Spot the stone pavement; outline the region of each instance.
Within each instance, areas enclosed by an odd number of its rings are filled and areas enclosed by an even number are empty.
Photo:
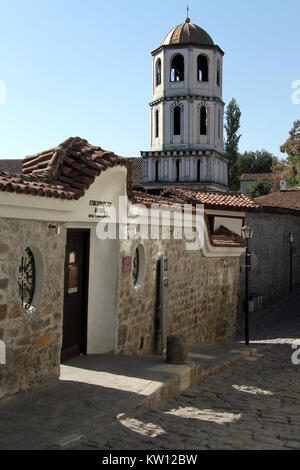
[[[62,449],[72,447],[83,440],[91,429],[101,429],[105,436],[105,428],[118,419],[133,415],[140,410],[157,404],[178,394],[192,384],[234,362],[256,353],[257,345],[246,347],[242,343],[190,347],[190,362],[186,365],[168,365],[160,356],[144,357],[113,355],[96,355],[77,357],[61,366],[61,379],[33,390],[7,402],[0,402],[0,449],[42,449],[53,448]]]
[[[114,423],[105,429],[105,433],[100,429],[92,431],[74,448],[83,449],[103,449],[107,450],[128,449],[184,450],[239,449],[300,449],[300,350],[296,356],[299,360],[299,365],[292,364],[291,355],[296,352],[291,346],[296,339],[300,343],[300,297],[299,292],[289,298],[269,315],[260,312],[261,320],[250,327],[250,337],[253,344],[270,345],[270,349],[263,349],[255,356],[250,357],[206,378],[204,382],[187,390],[164,404]],[[243,336],[240,330],[239,339]]]
[[[201,346],[190,348],[189,364],[184,366],[168,365],[159,357],[128,357],[111,355],[78,357],[62,366],[61,380],[41,387],[0,405],[0,449],[185,449],[236,448],[300,448],[300,425],[298,392],[300,384],[299,367],[291,363],[291,342],[300,337],[299,318],[299,295],[294,295],[284,306],[262,320],[259,327],[252,327],[250,335],[252,342],[250,348],[239,342],[233,344]],[[192,388],[187,388],[194,383],[200,383]],[[162,405],[157,405],[163,400],[168,400]]]
[[[162,405],[145,411],[112,424],[105,429],[105,433],[100,429],[91,431],[75,448],[82,449],[105,449],[109,450],[120,449],[192,450],[215,449],[300,449],[300,365],[293,365],[291,355],[296,352],[291,346],[296,339],[300,342],[300,294],[296,292],[269,315],[265,312],[260,312],[260,322],[252,323],[250,330],[251,343],[272,346],[257,354],[222,370],[217,374],[207,377],[205,381],[189,389]],[[240,330],[239,339],[243,338]],[[300,347],[298,357],[300,363]]]
[[[135,416],[112,424],[104,430],[100,428],[89,433],[75,448],[80,449],[128,450],[133,449],[177,450],[246,449],[300,449],[300,418],[299,409],[300,365],[294,367],[291,363],[291,350],[285,346],[279,345],[267,351],[260,357],[250,358],[207,378],[203,383],[193,387],[162,405],[145,411]]]

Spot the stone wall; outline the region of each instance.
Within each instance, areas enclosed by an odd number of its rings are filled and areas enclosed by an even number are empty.
[[[14,394],[19,391],[28,389],[46,381],[59,378],[60,358],[62,336],[64,269],[65,243],[66,234],[64,228],[57,234],[55,229],[49,229],[49,223],[33,221],[1,218],[0,223],[0,340],[4,341],[6,346],[6,365],[0,365],[0,398]],[[19,268],[24,251],[28,246],[34,253],[37,273],[35,299],[38,304],[34,311],[24,309],[20,298],[18,283]]]
[[[250,293],[262,293],[265,300],[281,292],[289,291],[290,275],[290,255],[289,232],[294,233],[296,255],[293,259],[293,277],[294,283],[300,283],[300,217],[296,215],[292,215],[280,213],[274,213],[265,212],[261,213],[248,213],[246,217],[246,223],[253,228],[253,237],[250,243],[250,250],[255,253],[258,259],[258,264],[255,270],[250,273],[249,282],[249,287]],[[245,284],[244,270],[242,270],[240,281],[239,305],[241,310],[241,305],[244,298]]]
[[[157,310],[157,260],[163,255],[168,256],[169,268],[169,334],[184,334],[190,344],[208,343],[232,340],[235,332],[236,316],[236,310],[239,282],[239,260],[235,258],[204,258],[200,251],[185,251],[184,240],[146,241],[142,240],[146,255],[144,280],[139,287],[134,287],[132,273],[122,273],[122,258],[128,256],[133,257],[138,242],[133,243],[128,241],[121,242],[121,250],[118,295],[118,323],[116,343],[116,352],[126,354],[138,354],[142,355],[154,353],[159,344]]]

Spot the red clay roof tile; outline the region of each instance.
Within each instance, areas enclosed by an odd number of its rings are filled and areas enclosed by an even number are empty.
[[[221,226],[213,233],[210,232],[210,228],[207,216],[205,214],[205,219],[210,241],[212,246],[221,247],[245,247],[245,240],[239,235],[233,232],[224,226]],[[130,197],[132,204],[142,204],[147,207],[151,207],[152,205],[165,206],[175,207],[178,209],[182,210],[187,201],[176,197],[172,198],[166,197],[162,195],[158,196],[152,195],[137,191],[132,191]]]
[[[300,210],[300,192],[298,188],[294,188],[286,191],[279,191],[255,198],[256,203],[258,203],[264,207],[274,207],[278,208],[287,209]]]
[[[185,188],[175,187],[165,190],[161,195],[162,197],[175,198],[182,201],[182,203],[195,204],[202,204],[207,208],[229,209],[236,210],[249,210],[258,209],[259,205],[252,199],[243,193],[230,191],[226,192],[207,190],[200,190]]]
[[[132,186],[135,187],[139,186],[143,186],[143,176],[142,172],[143,162],[143,158],[141,157],[135,157],[131,158],[128,158],[129,165],[131,169],[131,178]]]
[[[94,181],[96,176],[107,169],[116,165],[127,165],[127,159],[116,155],[112,152],[107,151],[95,146],[90,145],[87,141],[78,137],[73,138],[69,138],[58,146],[39,153],[35,155],[25,157],[23,161],[23,166],[17,179],[13,174],[0,172],[0,191],[22,192],[29,194],[59,198],[76,199],[80,198]]]
[[[210,241],[213,246],[220,246],[243,247],[247,246],[245,241],[241,236],[230,230],[226,227],[222,225],[214,232],[214,233],[210,234]],[[209,228],[209,223],[208,226]]]
[[[277,173],[268,172],[270,173],[245,173],[241,175],[240,180],[241,181],[248,181],[267,180],[272,180],[276,174]]]

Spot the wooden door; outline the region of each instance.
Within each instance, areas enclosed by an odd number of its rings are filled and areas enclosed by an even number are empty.
[[[89,243],[89,231],[85,230],[68,229],[67,234],[66,254],[65,263],[64,300],[63,331],[63,336],[61,360],[65,361],[77,355],[86,353],[87,308],[88,294],[88,277]]]

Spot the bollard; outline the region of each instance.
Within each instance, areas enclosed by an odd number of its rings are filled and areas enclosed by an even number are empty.
[[[174,364],[185,364],[187,361],[188,350],[186,341],[185,336],[181,335],[169,335],[167,338],[167,363]]]

